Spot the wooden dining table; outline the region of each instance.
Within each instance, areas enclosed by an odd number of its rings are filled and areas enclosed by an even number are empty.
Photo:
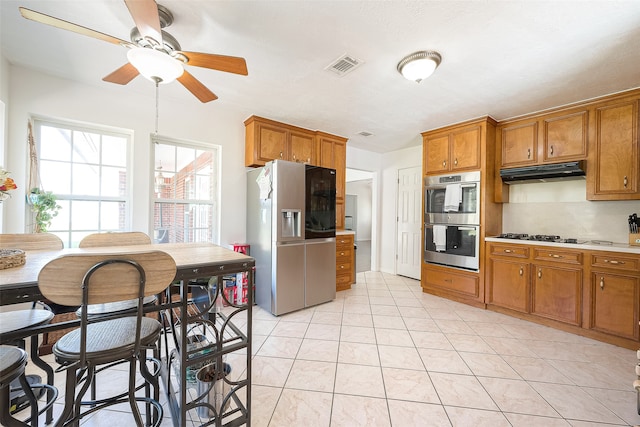
[[[198,279],[214,276],[221,276],[245,273],[249,273],[249,283],[253,283],[253,271],[256,261],[251,257],[214,244],[206,243],[167,243],[161,244],[66,249],[58,250],[35,250],[25,251],[27,261],[21,266],[0,270],[0,306],[41,300],[43,296],[38,289],[38,274],[49,261],[61,256],[71,254],[111,254],[116,258],[124,254],[157,250],[165,251],[174,259],[177,267],[174,283],[180,282],[180,299],[170,299],[151,308],[153,311],[179,308],[180,316],[179,322],[182,326],[180,348],[186,348],[187,300],[187,284]],[[79,320],[50,324],[41,324],[28,328],[0,334],[0,343],[6,343],[43,333],[79,325]],[[175,393],[167,389],[174,426],[186,426],[185,408],[188,402],[184,392]],[[247,391],[246,406],[250,406],[250,358],[247,358],[247,372],[248,378],[245,382]],[[244,341],[250,354],[250,339],[251,329],[250,322]],[[249,301],[245,305],[248,309],[248,317],[251,318],[252,297]],[[181,366],[182,388],[184,391],[185,366]],[[165,365],[162,370],[164,376],[170,375],[171,369]],[[186,365],[187,355],[181,355],[181,365]],[[248,420],[248,411],[244,412]]]
[[[106,253],[116,256],[126,253],[143,252],[151,250],[161,250],[172,256],[176,263],[177,269],[175,280],[179,280],[223,274],[231,274],[244,271],[255,266],[254,258],[211,243],[166,243],[160,244],[83,248],[75,248],[58,250],[34,251],[26,251],[26,263],[21,266],[0,270],[0,305],[6,305],[27,302],[37,301],[43,298],[38,288],[38,275],[41,269],[50,261],[60,256],[69,254]]]

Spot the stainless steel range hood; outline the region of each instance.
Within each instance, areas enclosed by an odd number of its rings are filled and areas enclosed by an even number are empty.
[[[532,182],[546,182],[562,180],[581,179],[585,178],[585,161],[570,162],[553,164],[547,164],[517,168],[503,169],[500,170],[500,176],[505,184],[512,184]]]

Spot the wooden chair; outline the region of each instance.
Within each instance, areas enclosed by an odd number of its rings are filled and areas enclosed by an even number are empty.
[[[160,250],[125,254],[68,254],[51,261],[39,273],[38,282],[41,293],[54,302],[66,305],[80,305],[83,309],[79,328],[65,335],[54,345],[53,350],[56,360],[66,372],[65,407],[60,419],[75,426],[83,417],[107,406],[129,402],[136,425],[144,425],[136,401],[146,402],[146,425],[158,426],[162,419],[162,406],[148,395],[144,397],[136,397],[136,362],[139,361],[139,369],[146,383],[158,390],[158,370],[149,373],[146,363],[146,350],[155,350],[162,328],[160,321],[143,315],[143,297],[161,293],[170,285],[176,274],[176,264],[171,256]],[[94,375],[98,367],[109,366],[124,361],[129,362],[129,384],[127,392],[105,399],[83,402],[82,398],[94,380]],[[91,304],[100,304],[131,300],[137,299],[135,316],[113,318],[108,317],[93,319],[89,324],[87,307]],[[90,405],[91,409],[81,412],[81,405]]]
[[[80,248],[120,246],[151,244],[151,238],[146,234],[142,232],[108,232],[106,233],[96,233],[88,235],[81,240],[79,244]]]
[[[25,251],[40,250],[59,250],[63,249],[64,245],[62,241],[58,236],[48,233],[17,233],[13,234],[0,234],[0,249],[20,249]],[[54,383],[54,373],[50,366],[39,358],[38,343],[38,335],[31,337],[31,347],[30,356],[35,365],[43,369],[47,375],[47,384],[52,387]],[[40,315],[44,316],[50,314],[41,314],[45,310],[36,309],[36,304],[35,302],[31,310],[20,310],[12,312],[13,319],[32,319],[34,315]],[[57,313],[59,307],[53,307],[49,306],[49,301],[41,301],[40,304],[44,305],[46,310],[50,312]],[[11,328],[15,330],[31,326],[28,322],[11,324]],[[62,321],[51,313],[50,316],[44,323]],[[51,338],[48,334],[43,334],[43,345],[49,342]],[[52,410],[48,412],[46,423],[51,422],[53,414]],[[14,344],[22,348],[26,347],[23,340]],[[48,391],[48,400],[54,399],[52,391]],[[3,331],[9,326],[5,320],[3,327]]]
[[[19,234],[0,234],[0,249],[20,249],[25,251],[34,250],[59,250],[63,249],[64,245],[61,239],[56,235],[48,233],[23,233]]]

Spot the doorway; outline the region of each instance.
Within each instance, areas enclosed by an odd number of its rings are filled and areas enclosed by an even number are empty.
[[[346,176],[345,213],[345,229],[353,230],[355,234],[356,258],[356,273],[370,271],[377,266],[372,262],[374,249],[372,243],[376,239],[373,235],[374,231],[373,222],[373,190],[374,172],[351,169],[346,169]]]

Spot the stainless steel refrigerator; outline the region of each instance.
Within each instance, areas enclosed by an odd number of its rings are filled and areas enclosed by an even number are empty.
[[[276,316],[332,300],[335,296],[335,170],[275,159],[261,168],[250,170],[247,175],[247,242],[251,248],[251,255],[256,261],[255,284],[255,298],[258,305]]]

